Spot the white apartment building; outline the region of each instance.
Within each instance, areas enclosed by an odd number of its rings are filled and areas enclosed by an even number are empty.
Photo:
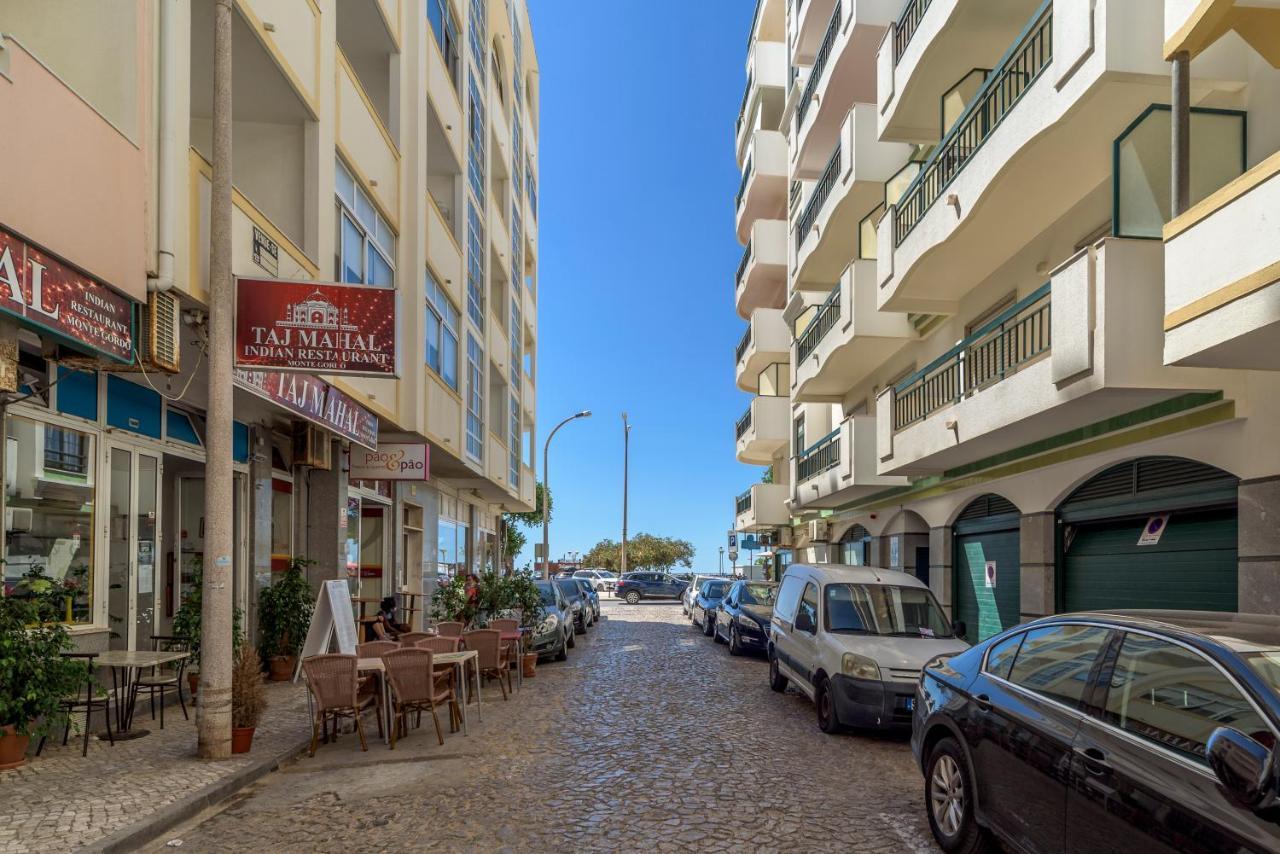
[[[205,382],[201,318],[207,303],[214,13],[213,0],[0,0],[0,242],[80,278],[69,285],[109,304],[120,319],[121,353],[23,308],[1,284],[0,364],[18,364],[17,389],[0,395],[6,442],[1,460],[6,592],[21,594],[22,574],[32,567],[76,585],[66,616],[80,648],[150,648],[150,634],[165,634],[201,560],[205,511],[235,515],[235,599],[252,631],[258,592],[295,557],[311,559],[311,582],[346,577],[356,598],[432,592],[438,575],[496,566],[503,512],[534,509],[537,342],[539,71],[525,0],[235,0],[233,14],[233,272],[239,276],[395,286],[398,375],[380,379],[274,374],[237,376],[235,398],[235,494],[232,508],[203,507]],[[377,443],[426,443],[430,456],[426,482],[358,481],[348,474],[349,452],[377,426]]]
[[[735,529],[767,535],[777,546],[777,564],[800,559],[888,566],[918,575],[976,640],[1044,613],[1101,608],[1185,608],[1280,613],[1280,258],[1280,2],[1258,0],[759,0],[752,29],[736,144],[743,177],[736,208],[737,235],[746,248],[735,281],[735,309],[749,325],[736,354],[737,386],[756,395],[737,425],[737,459],[773,473],[737,498]]]

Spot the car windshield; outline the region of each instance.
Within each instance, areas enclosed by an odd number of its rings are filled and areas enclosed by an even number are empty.
[[[571,579],[564,579],[557,582],[559,584],[561,592],[568,598],[573,598],[581,595],[576,581]]]
[[[776,594],[776,588],[773,584],[751,583],[742,586],[739,596],[739,604],[758,605],[773,605]]]
[[[555,594],[549,582],[542,581],[537,583],[541,602],[546,606],[551,606],[555,605]]]
[[[721,580],[713,580],[703,585],[702,589],[702,593],[706,598],[713,599],[723,598],[730,586],[729,582]]]
[[[935,638],[952,637],[952,631],[930,591],[922,588],[877,584],[859,584],[839,583],[827,585],[825,589],[825,627],[828,632]]]
[[[1242,653],[1241,656],[1250,666],[1268,685],[1274,691],[1280,694],[1280,649],[1267,649]]]

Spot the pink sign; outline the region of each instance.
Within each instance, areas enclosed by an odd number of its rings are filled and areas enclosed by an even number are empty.
[[[376,449],[379,422],[377,416],[359,404],[351,397],[320,378],[307,374],[243,370],[238,368],[234,372],[235,384],[341,436],[370,449]]]

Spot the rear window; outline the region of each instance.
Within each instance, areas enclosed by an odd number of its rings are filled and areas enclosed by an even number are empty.
[[[793,622],[798,602],[803,590],[804,580],[798,576],[788,576],[783,581],[777,596],[774,612],[782,619],[789,622]]]
[[[1008,678],[1010,682],[1052,699],[1074,706],[1081,700],[1094,662],[1110,636],[1110,630],[1095,626],[1073,625],[1058,625],[1026,632],[1021,647],[1016,654]]]
[[[730,586],[730,583],[726,581],[711,581],[703,585],[702,590],[703,594],[708,598],[723,598]]]

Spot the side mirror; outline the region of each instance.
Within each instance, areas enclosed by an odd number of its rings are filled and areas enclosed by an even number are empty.
[[[952,623],[953,633],[958,637],[967,640],[967,626],[964,620],[957,620]]]
[[[1269,806],[1274,800],[1272,753],[1257,741],[1230,727],[1218,727],[1211,735],[1206,746],[1206,758],[1226,793],[1241,806],[1254,811]]]
[[[794,626],[797,631],[812,633],[814,632],[814,625],[810,614],[806,611],[800,611],[797,615],[795,621]]]

